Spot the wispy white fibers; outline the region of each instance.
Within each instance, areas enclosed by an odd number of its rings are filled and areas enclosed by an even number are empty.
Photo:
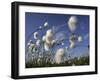
[[[75,31],[77,26],[76,27],[77,23],[77,17],[75,16],[71,16],[68,21],[68,26],[71,32],[74,32]]]
[[[43,36],[42,39],[42,41],[45,41],[46,40],[46,36]]]
[[[34,39],[39,39],[39,33],[38,32],[34,32]]]
[[[29,49],[31,49],[35,47],[35,44],[30,44]]]
[[[52,40],[52,44],[56,43],[56,40]]]
[[[30,43],[28,41],[27,46],[30,46]]]
[[[64,32],[58,32],[60,33],[56,33],[55,38],[56,42],[57,40],[58,42],[67,38]]]
[[[45,41],[44,46],[44,47],[46,51],[50,51],[50,48],[52,48],[53,44],[57,41],[53,40],[52,41],[48,43]]]
[[[39,57],[37,60],[38,65],[39,63],[40,65],[41,60]]]
[[[44,25],[44,27],[48,27],[48,22],[45,22]]]
[[[67,61],[68,61],[69,57],[69,47],[66,46],[64,49],[65,49],[64,61],[64,62]]]
[[[50,29],[46,31],[46,34],[42,40],[44,40],[45,41],[44,46],[45,50],[48,51],[49,51],[52,46],[53,45],[55,41],[53,39],[54,34],[53,33],[52,29]]]
[[[69,46],[71,49],[75,47],[75,42],[71,42]]]
[[[28,49],[29,53],[30,53],[33,51],[31,50],[35,48],[35,44],[31,43]]]
[[[48,31],[47,29],[46,36],[46,43],[50,44],[51,42],[52,44],[53,38],[53,32],[50,28]]]
[[[44,43],[44,47],[46,51],[50,51],[50,48],[52,46],[46,43]]]
[[[38,39],[36,42],[36,45],[39,46],[40,46],[41,42],[42,41]]]
[[[32,40],[31,40],[27,43],[27,47],[28,45],[29,47],[32,42]]]
[[[65,52],[66,51],[62,48],[61,48],[57,50],[55,56],[55,62],[58,64],[60,64],[63,60]]]
[[[82,36],[79,36],[78,38],[78,42],[82,42],[83,41]]]

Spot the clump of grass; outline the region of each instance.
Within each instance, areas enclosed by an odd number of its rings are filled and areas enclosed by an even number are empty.
[[[85,57],[79,57],[81,58],[76,57],[74,58],[59,64],[55,63],[51,63],[49,60],[48,62],[42,61],[39,62],[32,60],[26,63],[26,68],[35,68],[39,67],[37,68],[42,67],[53,67],[66,66],[78,66],[85,65],[89,65],[89,56]]]

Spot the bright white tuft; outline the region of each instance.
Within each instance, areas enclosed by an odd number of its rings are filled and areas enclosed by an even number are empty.
[[[34,39],[39,39],[39,33],[38,32],[34,32]]]
[[[44,49],[47,51],[50,51],[50,46],[49,45],[45,43],[44,45]]]
[[[40,46],[41,42],[41,40],[37,40],[36,43],[37,46]]]
[[[75,47],[75,42],[71,42],[69,47],[71,48],[71,49]]]
[[[64,55],[65,51],[63,48],[61,48],[57,50],[55,57],[55,62],[58,64],[60,64],[63,60]]]
[[[46,36],[43,36],[42,39],[44,42],[46,40]]]
[[[77,17],[75,16],[71,16],[69,19],[68,24],[70,31],[73,32],[76,30],[77,21]]]
[[[78,42],[82,42],[82,36],[79,36],[78,38]]]
[[[45,22],[44,25],[44,27],[48,27],[48,22]]]
[[[48,31],[47,29],[46,36],[46,43],[51,44],[53,40],[53,32],[50,28]]]

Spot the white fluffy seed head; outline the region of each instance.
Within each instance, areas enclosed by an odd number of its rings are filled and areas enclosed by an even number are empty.
[[[50,29],[46,31],[46,35],[42,37],[42,40],[45,41],[44,46],[45,50],[48,51],[49,51],[52,46],[55,42],[55,40],[53,40],[53,33],[51,29]]]
[[[36,43],[37,46],[40,46],[41,42],[41,40],[37,40]]]
[[[43,36],[42,39],[44,42],[46,40],[46,36]]]
[[[29,42],[32,42],[32,40],[29,40]]]
[[[64,54],[64,50],[65,49],[61,48],[57,50],[57,54],[61,56],[65,55]]]
[[[50,47],[52,46],[47,45],[49,44],[44,43],[44,48],[46,51],[50,51]]]
[[[52,44],[56,43],[56,40],[52,40]]]
[[[30,46],[30,43],[27,43],[27,46]]]
[[[68,25],[71,32],[75,31],[77,23],[77,17],[76,16],[72,16],[69,18]]]
[[[50,29],[46,31],[46,35],[48,36],[53,35],[53,31]]]
[[[75,47],[75,42],[71,42],[69,47],[71,48],[71,49]]]
[[[38,32],[34,32],[34,39],[39,39],[39,33]]]
[[[48,22],[45,22],[44,25],[44,27],[48,27]]]
[[[52,44],[53,38],[53,33],[51,29],[49,29],[48,31],[47,29],[46,36],[46,43],[50,44],[51,42]]]
[[[82,36],[79,36],[78,38],[78,42],[82,42]]]
[[[37,63],[40,63],[41,59],[39,58],[38,57]]]
[[[62,62],[65,51],[63,48],[61,48],[57,50],[55,57],[55,61],[58,65],[59,64]]]

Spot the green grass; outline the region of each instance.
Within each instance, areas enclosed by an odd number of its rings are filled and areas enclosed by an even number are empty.
[[[44,61],[38,62],[34,60],[32,60],[26,63],[26,68],[36,68],[39,67],[37,68],[42,67],[53,67],[66,66],[71,66],[75,65],[76,66],[85,65],[89,65],[89,57],[80,57],[79,60],[76,56],[75,58],[69,60],[59,64],[55,63],[52,64],[49,60],[47,63]]]

